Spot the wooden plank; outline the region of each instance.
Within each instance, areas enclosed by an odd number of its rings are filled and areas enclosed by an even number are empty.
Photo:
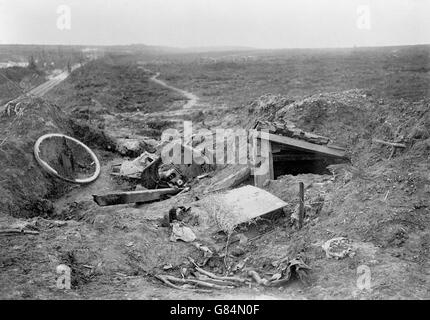
[[[321,145],[319,145],[300,140],[291,138],[289,137],[281,136],[269,133],[265,134],[271,142],[275,142],[281,144],[287,145],[295,149],[309,151],[316,153],[324,154],[328,156],[343,158],[347,157],[346,156],[344,151],[338,149],[334,149]],[[259,131],[258,138],[262,139],[261,133]]]
[[[103,195],[93,195],[94,201],[100,206],[107,206],[123,204],[132,203],[144,203],[153,201],[161,199],[162,196],[167,195],[173,195],[179,193],[182,189],[172,188],[166,188],[164,189],[142,190],[137,191],[125,192],[114,193]]]
[[[266,191],[256,187],[248,185],[243,187],[231,190],[224,194],[217,195],[221,203],[229,210],[231,219],[234,223],[236,225],[249,221],[257,217],[279,210],[288,205],[287,203],[270,193]]]

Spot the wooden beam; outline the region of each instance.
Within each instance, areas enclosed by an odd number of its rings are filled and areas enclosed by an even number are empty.
[[[267,152],[268,156],[267,160],[266,158],[262,158],[261,163],[264,163],[268,161],[268,167],[269,165],[268,171],[264,174],[255,174],[256,170],[254,170],[254,185],[257,187],[262,188],[266,180],[274,180],[273,156],[272,151],[272,143],[270,143],[270,141],[266,144],[267,149],[268,148]],[[263,149],[261,153],[265,154],[265,150],[264,152]],[[255,153],[257,148],[256,147],[254,151]]]
[[[269,143],[270,147],[269,148],[269,170],[270,180],[274,180],[274,171],[273,158],[272,143]]]
[[[344,158],[346,157],[345,151],[340,150],[327,147],[328,146],[319,145],[296,139],[288,137],[277,135],[269,133],[265,133],[265,136],[268,136],[269,140],[276,143],[287,145],[292,148],[295,149],[322,154],[333,157]],[[258,138],[263,139],[266,137],[262,137],[260,132],[258,132]]]
[[[273,157],[273,161],[277,162],[278,161],[318,161],[327,160],[327,157],[316,154],[310,154],[304,153],[302,154],[274,154]]]
[[[123,204],[132,203],[144,203],[153,201],[161,199],[162,196],[167,195],[173,195],[179,193],[182,189],[172,188],[166,188],[164,189],[142,190],[137,191],[125,192],[114,193],[103,195],[93,195],[94,201],[100,206],[107,206]]]

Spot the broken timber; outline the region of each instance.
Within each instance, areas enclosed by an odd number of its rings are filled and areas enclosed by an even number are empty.
[[[126,192],[113,193],[104,195],[93,195],[94,201],[100,206],[107,206],[123,204],[134,203],[144,203],[153,201],[158,200],[167,195],[174,195],[180,192],[182,189],[174,188],[167,188],[163,189],[143,190],[136,191]]]
[[[267,136],[269,141],[281,144],[287,145],[292,148],[295,149],[307,151],[322,154],[329,156],[341,158],[345,158],[346,156],[345,151],[338,147],[334,148],[329,146],[319,145],[305,141],[269,133],[265,133],[263,137],[259,131],[258,137],[263,140]]]
[[[379,139],[372,139],[373,142],[385,145],[390,146],[397,148],[406,148],[406,145],[401,143],[391,142],[384,141]]]
[[[402,148],[402,149],[406,148],[406,145],[401,143],[393,142],[389,142],[378,139],[372,139],[372,142],[381,144],[389,146],[393,147],[392,148],[392,150],[388,159],[391,159],[394,155],[396,152],[398,148]]]

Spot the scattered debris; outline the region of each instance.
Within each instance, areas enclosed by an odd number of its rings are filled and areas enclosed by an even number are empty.
[[[373,139],[371,140],[375,143],[377,143],[392,147],[392,150],[390,154],[389,159],[390,159],[394,156],[398,148],[405,149],[406,147],[406,145],[399,142],[403,142],[401,138],[398,142],[389,142],[378,139]]]
[[[259,285],[267,286],[269,284],[269,280],[262,278],[259,275],[256,271],[252,270],[248,271],[248,276],[250,277]]]
[[[207,259],[211,258],[213,255],[214,254],[212,250],[206,246],[204,246],[198,243],[193,243],[196,248],[204,252],[204,258]],[[205,263],[207,261],[206,259]]]
[[[224,280],[217,280],[202,274],[197,271],[196,270],[193,274],[196,279],[202,281],[215,284],[218,285],[234,287],[238,286],[238,284],[236,283]]]
[[[247,283],[248,281],[247,279],[236,277],[226,277],[218,276],[211,272],[205,270],[198,266],[195,261],[191,258],[189,256],[188,260],[194,265],[196,271],[197,271],[213,279],[218,280],[235,282],[240,283]]]
[[[231,276],[219,276],[202,268],[190,257],[188,257],[189,261],[193,264],[195,270],[190,273],[186,270],[186,272],[181,272],[182,278],[166,275],[159,276],[163,282],[172,287],[177,286],[172,283],[179,283],[185,285],[190,285],[193,287],[183,286],[176,288],[179,289],[187,289],[199,287],[214,289],[231,289],[241,285],[251,285],[250,279]],[[305,283],[307,281],[309,271],[312,269],[304,263],[301,258],[291,259],[286,258],[276,263],[277,272],[269,279],[262,278],[256,271],[251,270],[246,274],[258,284],[265,286],[281,286],[287,284],[294,276]],[[247,259],[241,261],[242,265],[237,267],[237,270],[242,270]],[[194,279],[190,278],[191,273],[195,277]]]
[[[186,181],[186,178],[177,166],[165,166],[161,165],[158,172],[160,179],[161,180],[162,180],[169,184],[169,186],[183,187]]]
[[[234,287],[232,286],[220,285],[208,282],[202,281],[201,280],[177,278],[173,276],[167,275],[161,275],[156,277],[159,277],[164,282],[167,284],[166,281],[171,284],[173,283],[171,282],[187,285],[186,287],[179,287],[175,285],[173,287],[177,288],[177,289],[181,288],[182,289],[188,289],[198,287],[199,287],[222,290],[223,289],[233,289]]]
[[[271,280],[271,285],[276,286],[283,285],[287,283],[293,276],[297,276],[302,282],[307,282],[308,274],[311,269],[302,259],[298,257],[290,261],[288,257],[282,260],[278,263],[278,273],[274,275]]]
[[[207,293],[211,293],[212,291],[213,290],[198,289],[188,284],[180,286],[174,284],[169,281],[169,279],[167,279],[167,276],[161,275],[157,275],[154,277],[158,279],[161,281],[166,284],[166,285],[175,289],[182,290],[193,290],[196,292]]]
[[[301,258],[297,258],[290,260],[286,258],[277,263],[277,270],[278,272],[273,275],[270,280],[261,277],[256,271],[252,270],[248,272],[248,276],[252,278],[257,284],[265,286],[281,286],[287,284],[293,276],[297,277],[299,279],[303,282],[307,282],[308,274],[311,269],[308,265],[305,264]]]
[[[173,269],[173,265],[171,264],[167,264],[163,266],[163,270],[167,271],[168,270]]]
[[[135,156],[140,154],[145,148],[145,143],[138,139],[132,139],[126,138],[128,139],[117,139],[116,148],[116,149],[120,154],[124,156],[135,157]]]
[[[166,279],[172,282],[180,283],[185,284],[190,284],[200,286],[205,288],[218,289],[220,290],[225,289],[233,289],[234,287],[235,286],[220,285],[204,281],[191,279],[182,279],[171,276],[164,276]]]
[[[177,240],[181,240],[185,242],[193,242],[196,238],[195,234],[194,233],[189,227],[183,226],[179,223],[173,223],[172,226],[172,233],[170,239],[171,241],[176,242]]]
[[[326,253],[326,257],[329,258],[341,259],[347,257],[345,256],[353,257],[355,254],[352,249],[350,242],[347,238],[343,237],[337,237],[329,240],[324,243],[322,247]]]
[[[197,292],[203,292],[208,293],[212,292],[212,290],[202,289],[197,289],[196,286],[205,287],[203,288],[219,289],[223,289],[225,288],[214,284],[212,284],[202,281],[196,280],[180,279],[172,276],[166,275],[157,275],[156,278],[162,281],[167,285],[175,289],[182,290],[194,290]],[[183,285],[179,286],[172,283],[173,282],[180,283]]]
[[[232,269],[233,272],[237,272],[243,270],[245,266],[245,265],[249,259],[250,258],[246,258],[242,260],[236,264],[234,266]]]
[[[180,206],[178,207],[174,207],[169,210],[169,212],[165,215],[162,223],[162,227],[168,227],[175,221],[182,221],[186,215],[190,213],[191,208],[185,208],[184,206]]]
[[[148,152],[144,152],[137,158],[131,161],[125,161],[121,164],[113,165],[111,175],[125,177],[133,179],[141,179],[143,172],[148,169],[158,161],[156,161],[159,157],[156,155]]]
[[[67,221],[53,220],[51,221],[49,221],[49,223],[51,227],[62,227],[67,225]]]

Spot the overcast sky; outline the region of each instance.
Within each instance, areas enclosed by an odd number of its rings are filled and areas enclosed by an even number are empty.
[[[68,44],[103,45],[140,43],[152,45],[162,45],[183,47],[204,46],[247,46],[263,48],[322,47],[374,46],[430,43],[430,0],[172,0],[0,0],[0,43],[45,44]],[[58,5],[66,5],[70,10],[70,21],[63,6],[57,14]]]

